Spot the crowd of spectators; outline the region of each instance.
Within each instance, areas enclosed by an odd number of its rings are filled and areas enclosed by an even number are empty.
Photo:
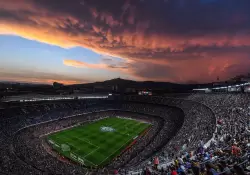
[[[166,162],[172,159],[178,153],[182,151],[189,151],[194,149],[201,139],[206,142],[212,137],[215,130],[216,119],[211,109],[206,106],[199,103],[188,100],[172,98],[168,98],[151,96],[130,96],[126,97],[126,101],[135,101],[140,102],[157,104],[158,105],[162,104],[170,106],[174,106],[180,108],[183,112],[185,116],[184,121],[181,128],[178,132],[164,147],[161,151],[156,154],[159,158],[160,162]],[[149,161],[143,161],[145,162],[141,162],[143,168]]]
[[[73,164],[65,164],[68,165],[64,167],[65,163],[58,161],[57,158],[53,157],[44,149],[44,145],[40,143],[43,141],[42,136],[51,132],[56,131],[72,126],[81,124],[85,124],[92,121],[107,117],[113,117],[117,116],[122,117],[128,117],[137,119],[144,120],[153,124],[152,128],[157,131],[161,120],[156,120],[151,117],[146,117],[143,115],[137,115],[126,112],[116,111],[110,110],[112,111],[104,111],[96,113],[92,113],[63,119],[56,121],[42,124],[27,128],[20,131],[14,138],[14,142],[13,144],[15,148],[15,154],[30,165],[32,165],[42,171],[42,170],[48,172],[59,174],[62,172],[69,174],[73,172],[77,174],[85,171],[85,169],[77,167]],[[112,163],[119,164],[124,164],[125,158],[129,157],[132,152],[140,151],[137,145],[131,150],[123,154]],[[53,168],[59,166],[60,168],[55,169]],[[109,166],[113,168],[112,164]],[[37,158],[40,161],[36,161]],[[88,119],[91,118],[91,120]],[[147,140],[150,141],[150,139]],[[32,142],[29,141],[32,140]]]
[[[137,142],[138,144],[132,147],[133,151],[135,151],[135,154],[130,154],[126,155],[127,157],[126,164],[126,168],[127,168],[138,165],[139,162],[141,162],[152,155],[158,150],[166,144],[176,132],[180,129],[184,116],[182,112],[183,111],[181,111],[177,109],[164,106],[148,104],[128,103],[124,103],[122,107],[122,110],[126,111],[130,111],[135,113],[139,113],[146,114],[151,116],[151,118],[158,119],[156,118],[161,119],[159,123],[156,125],[161,125],[159,130],[158,127],[151,128],[151,129],[145,137],[141,140]]]
[[[45,171],[33,166],[26,161],[27,158],[36,162],[40,162],[39,157],[36,157],[35,151],[28,152],[28,147],[23,147],[23,150],[16,150],[14,142],[14,136],[18,136],[16,133],[21,129],[29,126],[36,125],[46,122],[51,121],[57,121],[67,117],[71,118],[71,116],[82,113],[100,111],[104,109],[111,108],[109,109],[116,108],[117,105],[115,104],[103,102],[99,100],[89,100],[87,101],[84,100],[80,101],[74,101],[53,103],[35,104],[27,106],[11,107],[0,110],[0,150],[0,173],[13,174],[13,175],[22,173],[25,174],[41,174]],[[21,157],[15,153],[24,153],[25,156]],[[34,141],[32,137],[32,140],[27,140],[31,143],[36,143],[34,137]],[[60,169],[55,166],[55,170]],[[66,122],[69,124],[72,122]],[[37,144],[36,147],[40,147]],[[47,166],[51,166],[48,163]]]
[[[99,119],[106,116],[118,116],[133,117],[139,119],[144,118],[144,120],[150,121],[152,124],[150,131],[145,135],[128,151],[122,154],[114,161],[109,164],[107,168],[117,168],[129,164],[131,159],[140,161],[144,160],[150,156],[157,150],[153,149],[162,147],[181,126],[183,118],[184,117],[180,110],[174,109],[164,106],[145,104],[125,103],[121,104],[106,101],[102,102],[88,101],[76,101],[78,102],[55,103],[42,104],[29,106],[24,106],[6,109],[1,110],[2,117],[1,120],[1,141],[3,141],[0,162],[1,164],[0,171],[5,172],[8,174],[18,174],[19,169],[25,169],[25,174],[40,174],[47,173],[64,174],[61,172],[67,172],[70,174],[84,173],[89,170],[74,164],[68,164],[58,160],[58,158],[50,155],[41,142],[42,142],[41,135],[78,124]],[[178,115],[181,117],[175,120],[173,116],[177,116]],[[131,112],[125,116],[124,112]],[[89,115],[81,115],[84,113]],[[145,146],[148,149],[145,151]],[[107,111],[106,113],[102,111]]]
[[[230,175],[234,174],[241,175],[249,174],[250,170],[249,163],[249,135],[250,137],[249,122],[250,96],[246,94],[197,94],[191,94],[183,99],[187,102],[195,102],[205,105],[204,107],[213,113],[216,120],[216,129],[212,138],[206,144],[206,139],[204,139],[204,134],[200,133],[198,134],[203,137],[198,137],[199,142],[190,147],[191,149],[182,150],[174,155],[171,160],[166,163],[160,164],[154,164],[154,158],[146,165],[144,165],[143,171],[138,171],[138,174],[191,174],[198,175],[202,174],[217,175],[221,174],[224,175]],[[200,115],[200,119],[203,120],[204,115]],[[191,126],[196,127],[196,124]],[[181,130],[186,127],[183,126]],[[194,108],[197,109],[198,106]],[[199,129],[200,132],[203,131]],[[173,140],[169,142],[175,141]]]
[[[125,96],[124,101],[86,100],[79,100],[63,102],[55,102],[20,106],[0,109],[0,174],[37,174],[85,174],[91,171],[97,174],[105,174],[105,170],[112,170],[116,169],[121,174],[193,174],[235,174],[246,173],[248,164],[248,141],[250,134],[249,124],[250,98],[247,94],[190,94],[188,97],[182,98],[147,96]],[[65,162],[61,160],[46,147],[46,143],[43,136],[49,133],[79,124],[83,124],[106,117],[115,117],[117,116],[128,117],[149,121],[153,126],[147,134],[140,138],[132,148],[128,151],[124,152],[103,169],[91,170],[70,162]]]

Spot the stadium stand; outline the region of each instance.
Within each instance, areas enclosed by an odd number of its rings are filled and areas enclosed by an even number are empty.
[[[250,130],[249,125],[250,97],[246,94],[216,94],[189,94],[179,98],[175,96],[169,97],[141,96],[125,96],[123,100],[115,101],[108,101],[104,99],[85,99],[79,100],[33,103],[28,105],[22,104],[11,107],[0,109],[0,174],[38,174],[149,174],[228,174],[248,174],[249,157],[248,152]],[[117,116],[150,121],[153,125],[150,131],[138,142],[132,146],[130,150],[123,153],[104,167],[95,168],[91,169],[63,159],[52,151],[43,136],[49,133],[79,124],[83,124],[107,117],[115,117]]]

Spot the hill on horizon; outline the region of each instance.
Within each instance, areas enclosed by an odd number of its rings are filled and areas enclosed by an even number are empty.
[[[126,88],[145,89],[162,90],[177,91],[175,92],[189,89],[188,90],[196,87],[196,85],[188,84],[180,84],[167,82],[163,82],[145,81],[139,81],[129,80],[118,78],[114,79],[108,80],[102,82],[98,82],[83,84],[68,85],[68,87],[79,88],[89,88],[101,86],[102,87],[107,87],[118,86],[121,88]]]

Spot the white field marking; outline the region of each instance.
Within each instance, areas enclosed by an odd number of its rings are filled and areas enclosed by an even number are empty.
[[[97,166],[97,165],[85,158],[81,157],[81,158],[95,166]]]
[[[105,161],[111,156],[119,150],[124,146],[127,144],[129,143],[127,142],[129,142],[135,137],[130,137],[128,141],[127,141],[120,147],[108,156],[97,166],[101,165],[104,161]],[[128,132],[124,133],[127,134],[127,133]]]
[[[96,145],[85,139],[79,138],[80,137],[70,136],[76,139],[80,140],[91,145],[95,146],[96,148],[100,148],[100,147]]]
[[[83,158],[86,160],[85,157],[88,157],[86,156],[90,155],[99,149],[100,147],[95,145],[95,144],[90,143],[92,142],[87,141],[84,139],[83,139],[76,137],[72,137],[78,139],[87,143],[96,147],[96,149],[92,150],[92,151],[85,155],[84,156]]]
[[[80,157],[87,161],[96,166],[97,165],[93,163],[87,159],[85,158],[89,155],[90,155],[99,149],[100,147],[95,145],[88,141],[85,140],[87,139],[81,139],[77,137],[72,136],[74,137],[72,138],[75,138],[85,142],[86,143],[87,143],[96,147],[97,148],[93,150],[82,157]],[[80,149],[76,149],[76,151],[80,151]],[[72,146],[72,145],[66,142],[68,144]],[[77,148],[75,146],[72,147]],[[64,135],[63,137],[65,137]]]
[[[75,149],[76,149],[76,152],[81,151],[74,146],[66,141],[64,141],[65,143],[69,145]],[[80,158],[81,158],[95,166],[98,166],[84,157],[86,156],[83,157],[80,156]],[[79,157],[78,154],[79,153],[72,152],[75,154]],[[76,161],[75,159],[74,161]],[[57,138],[57,137],[56,136],[56,138]],[[98,147],[98,149],[99,149],[99,148]],[[78,162],[78,161],[77,160],[77,162]]]
[[[131,124],[127,124],[125,125],[126,129],[126,132],[122,133],[123,132],[118,132],[123,135],[127,135],[129,129],[131,132],[131,127],[128,127],[132,125]],[[139,122],[135,124],[132,126],[136,126],[142,124]]]
[[[57,145],[59,145],[60,148],[61,146],[62,145],[57,143],[59,142],[55,142],[53,139],[52,141],[56,144],[52,144],[53,146]],[[58,146],[56,146],[56,147],[57,147]]]
[[[72,137],[76,139],[78,139],[85,142],[86,143],[87,143],[94,146],[95,147],[97,148],[95,149],[99,149],[100,147],[95,145],[90,142],[88,142],[84,139],[81,139],[77,137],[71,136]],[[67,138],[67,137],[63,135],[64,136],[59,136],[62,137]],[[73,147],[75,147],[74,145]],[[71,144],[71,146],[72,146],[72,145]],[[78,150],[79,150],[79,149],[78,148]]]
[[[104,161],[105,161],[116,152],[120,149],[127,144],[128,144],[128,142],[132,141],[134,137],[132,137],[119,148],[108,156],[97,166],[101,165]],[[141,123],[137,123],[136,125],[140,124]],[[125,134],[126,134],[126,133],[125,132]]]
[[[66,143],[75,149],[77,150],[75,151],[79,151],[79,149],[78,149],[70,143],[66,141],[62,141]],[[58,137],[56,135],[55,137],[58,139]],[[59,145],[61,145],[60,143]],[[61,136],[60,135],[60,137],[61,137]],[[60,141],[60,138],[59,139]]]
[[[90,155],[99,149],[99,147],[95,149],[87,154],[82,158],[86,159],[84,158]]]
[[[143,120],[137,119],[126,117],[117,116],[116,118],[126,119],[128,120],[132,120],[142,123],[152,124],[151,123]]]
[[[15,134],[21,130],[27,128],[34,126],[36,126],[42,124],[48,123],[60,120],[60,119],[64,119],[71,118],[77,116],[88,114],[92,114],[94,112],[84,112],[82,113],[71,115],[64,117],[54,119],[46,121],[45,121],[38,123],[27,125],[21,128],[16,131],[15,131],[14,135]],[[114,111],[119,111],[118,109],[114,109],[110,108],[112,109],[102,110],[97,111],[99,112]],[[104,117],[99,119],[93,120],[85,120],[88,121],[95,121],[100,120],[106,118],[110,118],[108,117]],[[16,117],[11,117],[14,118]],[[8,120],[10,119],[5,119]],[[63,128],[62,130],[64,130]]]
[[[124,146],[135,137],[132,137],[126,142],[118,149],[108,156],[98,165],[95,164],[87,159],[85,158],[89,155],[90,155],[96,151],[100,148],[99,146],[95,145],[86,139],[84,139],[72,136],[74,137],[72,138],[75,138],[85,142],[92,145],[96,147],[96,149],[94,149],[94,150],[90,152],[86,155],[84,157],[80,157],[82,158],[86,161],[94,165],[94,166],[98,166],[100,165],[111,156],[120,149]],[[139,125],[141,123],[139,122],[135,125]],[[72,145],[66,142],[68,144],[72,146]],[[77,151],[80,149],[76,149]],[[76,125],[74,126],[73,127],[76,127]],[[128,133],[127,131],[125,134]],[[71,128],[72,126],[70,127],[68,128]],[[62,129],[65,130],[65,129],[66,128]],[[128,125],[127,123],[126,126]],[[75,148],[74,145],[73,147]]]
[[[134,138],[131,138],[127,141],[120,147],[108,156],[97,166],[101,165],[104,161],[105,161],[111,156],[124,146],[130,141]]]
[[[90,163],[95,166],[98,166],[96,164],[90,161],[84,157],[79,156],[78,155],[78,153],[72,152],[73,153],[76,155],[77,155],[77,157],[80,157],[82,160],[83,158],[85,162],[86,161]],[[78,160],[79,159],[73,161],[80,162]]]
[[[97,148],[89,153],[83,157],[84,160],[86,156],[87,157],[89,155],[90,155],[98,150],[100,147],[93,144],[91,145],[93,145],[97,147]],[[109,156],[107,157],[105,157],[107,158],[103,160],[99,165],[102,163],[109,157],[113,154],[120,149],[120,148],[117,150]],[[124,145],[123,144],[121,148],[131,140],[133,139],[130,138]],[[84,138],[84,140],[79,138],[81,140],[86,142],[85,140]],[[127,123],[126,126],[128,125]],[[87,142],[88,143],[89,143],[91,142]],[[112,126],[112,125],[111,124],[111,126]],[[127,133],[127,132],[126,131],[126,133]]]
[[[60,119],[64,119],[71,118],[77,116],[88,114],[92,114],[94,112],[84,112],[82,113],[71,115],[64,117],[54,119],[46,121],[45,121],[38,123],[27,125],[21,128],[16,131],[15,131],[14,135],[15,134],[21,130],[27,128],[34,126],[36,126],[42,124],[48,123],[60,120]],[[118,109],[114,109],[110,108],[112,109],[102,110],[96,111],[99,112],[114,111],[121,111]],[[102,118],[94,120],[85,120],[88,121],[97,121],[101,119],[110,118],[108,117],[102,117]],[[123,111],[131,112],[132,111],[126,110]],[[11,117],[14,118],[16,117]],[[6,120],[8,120],[7,118]]]

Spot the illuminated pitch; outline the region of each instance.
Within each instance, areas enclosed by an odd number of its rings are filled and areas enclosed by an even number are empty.
[[[145,130],[151,125],[149,123],[141,122],[140,121],[123,118],[106,118],[101,120],[100,120],[84,125],[65,130],[52,134],[48,136],[48,141],[53,148],[57,151],[63,156],[68,158],[73,161],[86,166],[91,167],[95,167],[104,166],[112,160],[117,156],[132,142]]]

